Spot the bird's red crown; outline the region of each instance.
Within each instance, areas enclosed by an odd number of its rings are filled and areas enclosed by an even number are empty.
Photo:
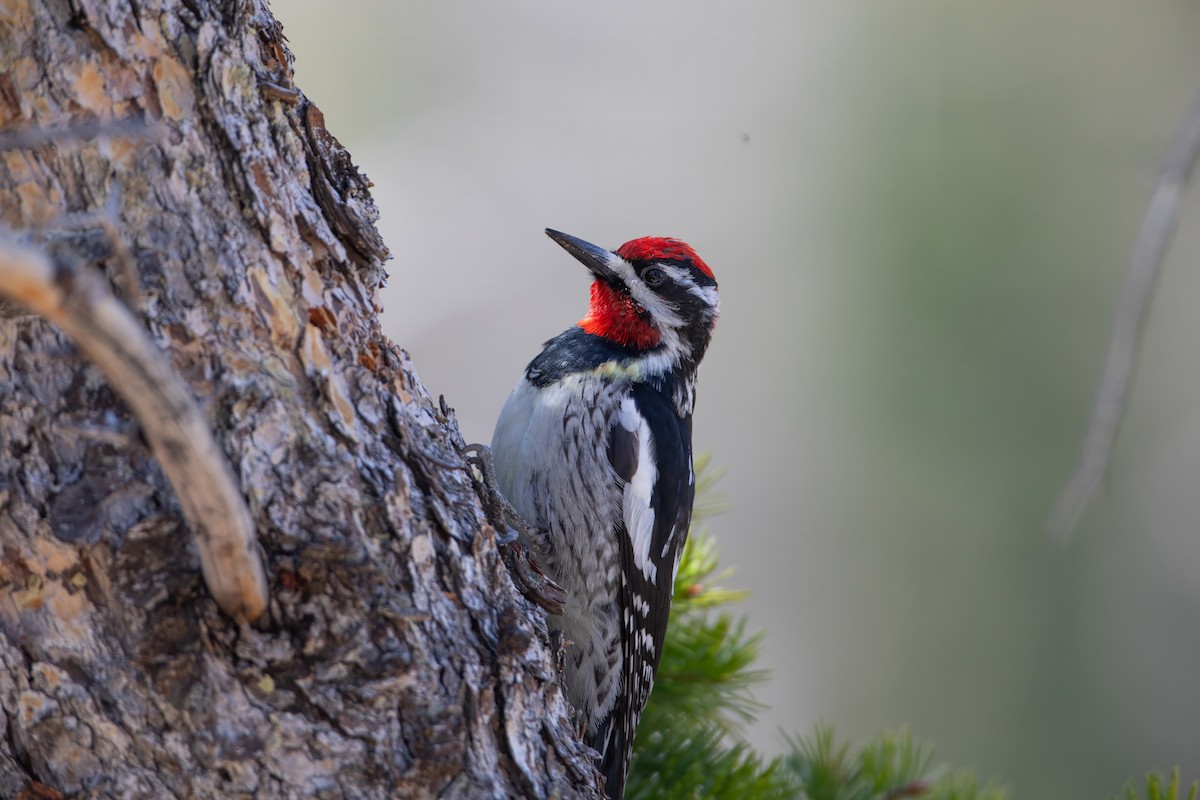
[[[624,243],[614,253],[628,261],[684,261],[688,262],[710,278],[715,279],[713,272],[690,245],[678,239],[667,237],[643,237]]]

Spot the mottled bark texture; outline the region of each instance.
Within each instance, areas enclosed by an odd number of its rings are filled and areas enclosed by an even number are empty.
[[[139,134],[18,143],[0,153],[0,223],[60,259],[106,275],[194,394],[241,486],[263,551],[272,602],[258,624],[240,626],[220,612],[206,590],[178,500],[113,387],[53,324],[9,303],[0,306],[0,797],[158,798],[597,797],[594,768],[575,737],[551,667],[539,614],[513,590],[462,458],[454,418],[431,402],[408,359],[379,333],[375,293],[386,274],[368,184],[291,81],[291,60],[277,22],[255,2],[67,0],[0,0],[0,130],[81,126],[139,116],[152,124]]]

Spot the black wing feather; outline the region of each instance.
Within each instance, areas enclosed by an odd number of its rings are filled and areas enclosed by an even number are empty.
[[[602,729],[589,736],[592,745],[602,754],[600,768],[605,777],[607,795],[614,800],[622,798],[633,738],[640,714],[650,693],[661,656],[673,589],[673,572],[689,528],[694,496],[690,414],[681,417],[668,393],[649,385],[634,385],[632,396],[636,407],[650,429],[658,475],[651,499],[654,516],[650,556],[659,566],[654,581],[646,578],[636,563],[631,540],[622,521],[615,533],[621,545],[622,570],[621,613],[623,682],[617,705]],[[616,423],[610,442],[609,457],[622,480],[629,481],[637,470],[639,436]]]

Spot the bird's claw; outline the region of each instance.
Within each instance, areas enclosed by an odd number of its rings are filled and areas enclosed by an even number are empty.
[[[518,541],[514,541],[501,550],[501,555],[517,588],[526,598],[552,615],[560,615],[564,613],[567,594],[565,590],[546,574],[537,559]]]
[[[496,480],[492,450],[483,444],[469,444],[462,450],[467,462],[475,468],[472,473],[486,515],[497,532],[495,539],[502,558],[518,590],[529,600],[553,615],[562,615],[567,592],[547,575],[542,565],[526,546],[521,545],[521,538],[528,542],[537,541],[534,528],[524,520],[499,489]]]

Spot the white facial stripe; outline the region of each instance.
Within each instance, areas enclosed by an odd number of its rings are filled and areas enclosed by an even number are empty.
[[[719,314],[719,296],[716,287],[710,286],[694,285],[688,287],[688,291],[700,299],[713,309],[714,315]]]
[[[661,269],[677,283],[682,286],[690,293],[703,301],[707,305],[714,309],[714,314],[719,310],[719,297],[715,286],[702,286],[697,284],[690,271],[677,265],[657,264]]]
[[[689,271],[677,265],[671,265],[660,263],[656,265],[677,283],[686,287],[690,285],[694,285],[694,281],[689,273]]]
[[[613,270],[629,290],[633,299],[649,312],[659,330],[665,333],[665,329],[682,327],[683,321],[679,316],[675,307],[649,288],[636,274],[630,263],[614,254],[607,264]]]

